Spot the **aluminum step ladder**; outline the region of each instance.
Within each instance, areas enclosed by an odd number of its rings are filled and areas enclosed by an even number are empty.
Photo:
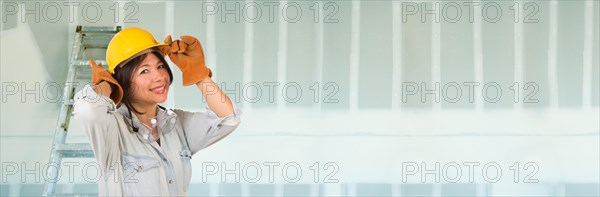
[[[106,69],[105,52],[108,44],[114,35],[121,30],[121,26],[77,26],[70,59],[67,77],[64,87],[62,101],[56,126],[53,143],[48,166],[54,166],[48,168],[47,177],[43,196],[47,196],[66,195],[64,194],[56,194],[57,190],[57,183],[60,178],[61,163],[63,158],[93,158],[94,155],[88,143],[65,143],[69,129],[70,120],[72,116],[74,97],[78,87],[80,88],[86,84],[91,82],[91,68],[88,61],[91,58],[95,60],[97,64],[102,64]]]

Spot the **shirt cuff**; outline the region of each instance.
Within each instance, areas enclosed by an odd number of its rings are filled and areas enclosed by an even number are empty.
[[[206,109],[208,114],[208,117],[212,119],[215,122],[212,124],[213,128],[218,128],[222,125],[227,126],[236,126],[240,124],[241,120],[242,110],[238,108],[235,104],[233,104],[234,112],[234,113],[221,118],[218,117],[215,112],[211,110],[207,105]]]

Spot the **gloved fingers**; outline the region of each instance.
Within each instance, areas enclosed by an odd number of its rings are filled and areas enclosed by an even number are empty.
[[[170,52],[173,53],[185,53],[188,47],[192,46],[200,42],[194,37],[190,36],[182,36],[180,37],[181,39],[180,40],[176,40],[169,43],[166,37],[165,42],[170,44]]]
[[[98,66],[92,58],[90,58],[89,61],[91,68],[93,69]]]
[[[89,61],[90,66],[91,68],[92,78],[92,82],[93,84],[97,84],[102,81],[102,76],[107,74],[109,73],[105,70],[103,68],[101,65],[97,65],[94,60],[90,58]]]
[[[164,42],[165,44],[170,45],[171,45],[172,41],[173,43],[171,35],[169,35],[165,37]]]
[[[163,46],[159,46],[158,48],[163,54],[164,55],[168,55],[171,51],[171,46],[170,46],[172,43],[172,39],[171,35],[169,35],[165,37],[164,42],[165,45]]]
[[[181,61],[180,60],[179,56],[180,54],[175,53],[171,53],[170,52],[169,57],[173,63],[175,63],[177,65],[176,61],[177,62]]]
[[[185,36],[181,36],[181,41],[187,44],[187,51],[191,53],[197,53],[199,50],[199,53],[203,55],[203,51],[201,43],[196,37],[184,35]]]
[[[185,35],[180,37],[181,41],[182,41],[188,45],[191,45],[189,46],[196,44],[198,41],[198,39],[192,36]]]
[[[161,50],[161,52],[163,55],[164,56],[168,55],[171,51],[171,49],[170,45],[166,45],[162,46],[159,46],[157,47],[160,52]]]
[[[186,43],[181,40],[178,40],[178,46],[179,44],[178,48],[178,50],[179,48],[178,53],[184,53],[186,50],[188,46]]]
[[[103,68],[102,65],[103,64],[97,65],[94,60],[90,58],[89,61],[90,67],[91,65],[92,73],[101,72],[105,70]]]
[[[173,42],[172,42],[169,44],[170,48],[169,54],[174,53],[178,50],[178,46],[176,42],[179,42],[176,40]]]
[[[175,40],[171,45],[171,53],[178,53],[176,54],[184,53],[187,47],[187,44],[186,44],[180,40]]]

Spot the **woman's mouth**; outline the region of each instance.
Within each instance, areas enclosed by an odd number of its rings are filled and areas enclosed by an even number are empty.
[[[150,89],[150,91],[156,94],[164,94],[166,89],[165,86],[166,85],[163,85]]]

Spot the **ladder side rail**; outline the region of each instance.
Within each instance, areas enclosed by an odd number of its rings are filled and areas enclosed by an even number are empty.
[[[82,53],[83,47],[82,49],[81,44],[82,38],[80,33],[76,33],[75,38],[74,45],[71,56],[71,61],[68,72],[63,92],[63,96],[58,120],[56,125],[52,148],[48,166],[52,165],[56,165],[56,166],[48,168],[47,185],[46,183],[44,194],[45,196],[54,195],[56,189],[56,185],[58,181],[58,176],[60,168],[60,164],[62,160],[60,154],[56,148],[57,144],[63,144],[65,143],[68,125],[67,126],[69,115],[70,109],[73,106],[66,103],[72,100],[71,96],[75,90],[74,88],[76,84],[74,84],[75,74],[77,68],[71,63],[75,60],[79,58]]]

